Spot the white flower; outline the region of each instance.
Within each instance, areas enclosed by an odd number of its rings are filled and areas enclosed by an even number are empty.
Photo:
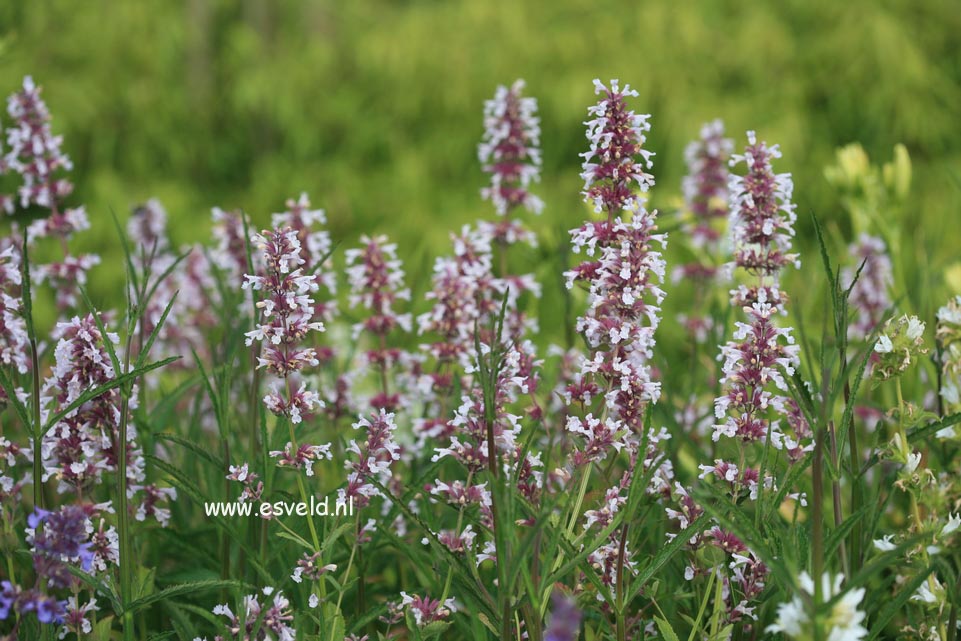
[[[911,598],[912,601],[919,601],[928,604],[934,604],[939,603],[944,594],[944,590],[937,578],[932,575],[929,579],[921,584],[915,594]]]
[[[858,641],[867,635],[868,630],[861,625],[866,615],[857,608],[863,599],[865,591],[862,587],[845,592],[837,601],[827,616],[820,619],[827,641]],[[792,601],[779,605],[777,621],[766,628],[766,632],[780,632],[794,639],[805,639],[813,637],[813,623],[810,618],[804,600],[800,595],[795,595]],[[822,577],[822,599],[826,602],[841,593],[842,575],[838,574],[833,577],[826,573]],[[814,592],[814,584],[810,576],[805,572],[799,576],[800,589],[809,595]]]
[[[922,457],[919,452],[913,452],[908,455],[907,466],[907,470],[908,474],[913,474],[917,469],[920,463]]]
[[[882,552],[885,552],[893,550],[897,547],[891,540],[894,536],[889,534],[884,536],[880,539],[875,539],[873,542],[875,548]]]
[[[957,530],[961,527],[961,514],[955,514],[953,515],[949,514],[949,518],[947,524],[943,528],[941,532],[941,536],[945,536],[949,535]]]
[[[922,335],[926,325],[915,316],[911,316],[908,320],[908,327],[906,333],[909,338],[914,341],[918,340]]]
[[[881,334],[879,337],[874,349],[875,352],[880,353],[889,353],[893,351],[893,344],[890,338],[886,335]]]

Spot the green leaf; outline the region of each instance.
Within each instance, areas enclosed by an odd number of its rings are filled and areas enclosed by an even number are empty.
[[[706,514],[702,515],[673,538],[670,542],[663,546],[645,567],[639,571],[632,584],[624,604],[629,603],[640,591],[647,582],[676,554],[685,546],[691,537],[702,532],[708,526],[709,518]]]
[[[89,641],[111,641],[111,631],[114,619],[114,616],[107,616],[97,621],[97,622],[93,627],[89,637]]]
[[[92,389],[86,391],[47,421],[41,432],[40,437],[44,435],[58,423],[85,403],[96,398],[137,378],[148,372],[164,366],[181,358],[177,356],[161,360],[130,371]]]
[[[662,618],[654,615],[654,620],[661,635],[667,641],[679,641],[679,639],[669,622]]]
[[[174,585],[139,599],[132,601],[128,606],[127,611],[133,613],[152,604],[188,594],[205,591],[225,589],[250,589],[248,585],[241,581],[233,580],[208,580]]]
[[[448,621],[434,621],[420,629],[420,637],[425,641],[439,636],[445,632],[452,624]]]
[[[902,609],[934,570],[934,566],[932,565],[907,582],[903,587],[893,601],[885,603],[880,609],[878,613],[878,617],[872,627],[869,635],[866,641],[871,641],[877,638],[884,630],[887,625]]]
[[[216,455],[210,448],[194,442],[184,437],[174,434],[166,432],[155,433],[155,438],[182,446],[197,456],[213,464],[218,470],[227,470],[226,466],[223,460]]]
[[[26,429],[33,433],[32,421],[29,412],[26,407],[16,395],[16,388],[13,382],[8,375],[8,369],[4,367],[0,369],[0,385],[6,394],[8,400],[7,402],[13,406],[18,417]]]
[[[343,615],[336,604],[328,602],[323,607],[323,611],[324,625],[327,630],[325,637],[326,641],[344,641],[345,633],[345,624]]]
[[[311,552],[315,552],[313,546],[297,534],[283,530],[275,532],[275,536],[291,541],[303,547]]]

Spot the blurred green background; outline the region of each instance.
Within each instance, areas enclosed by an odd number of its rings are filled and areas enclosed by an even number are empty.
[[[209,225],[210,206],[243,207],[261,224],[291,196],[308,190],[315,205],[327,210],[334,239],[350,245],[360,233],[385,232],[395,237],[424,289],[429,255],[447,251],[448,231],[493,213],[477,192],[485,181],[476,159],[483,102],[498,85],[522,76],[541,105],[544,157],[543,182],[536,190],[548,205],[534,226],[545,235],[547,251],[586,215],[579,196],[578,155],[585,147],[582,121],[593,98],[591,79],[617,77],[641,91],[635,108],[653,115],[649,147],[656,152],[654,205],[670,209],[676,201],[684,169],[683,149],[705,120],[722,117],[741,146],[746,128],[783,147],[777,170],[794,172],[802,249],[812,248],[810,211],[849,237],[836,192],[823,177],[839,145],[859,140],[875,162],[888,160],[896,142],[906,144],[914,165],[914,188],[895,225],[909,245],[905,270],[922,261],[931,284],[957,254],[961,214],[961,5],[956,1],[799,0],[765,3],[658,0],[644,2],[483,0],[418,1],[168,0],[9,0],[0,4],[0,91],[8,95],[28,73],[40,84],[75,166],[73,204],[86,204],[95,227],[78,238],[80,247],[98,249],[108,267],[120,252],[108,217],[111,208],[124,217],[131,205],[155,195],[167,205],[176,242],[200,239]],[[117,284],[118,270],[101,267],[94,276],[94,291],[103,296]]]

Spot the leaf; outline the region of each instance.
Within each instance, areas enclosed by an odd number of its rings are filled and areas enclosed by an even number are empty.
[[[449,621],[434,621],[420,629],[420,637],[425,641],[439,636],[449,628],[451,624]]]
[[[828,537],[825,543],[825,556],[829,558],[835,550],[850,533],[855,526],[870,512],[873,507],[872,505],[865,505],[852,515],[843,521],[839,526],[834,529]]]
[[[323,606],[324,626],[328,631],[325,637],[327,641],[344,641],[345,633],[345,625],[344,618],[339,608],[335,604],[328,602]]]
[[[110,641],[111,637],[111,631],[114,618],[113,616],[107,616],[97,621],[88,637],[90,641]]]
[[[927,569],[920,573],[910,581],[905,584],[903,588],[892,602],[886,603],[881,608],[869,635],[866,641],[871,641],[876,638],[882,633],[889,622],[897,615],[928,577],[935,569],[932,564]]]
[[[299,545],[312,552],[315,551],[312,545],[298,535],[294,533],[283,530],[274,533],[277,537],[289,540]]]
[[[13,406],[15,411],[25,428],[32,432],[32,423],[29,412],[26,407],[16,395],[16,387],[8,375],[8,369],[4,367],[0,369],[0,386],[6,394],[9,403]]]
[[[127,608],[127,612],[133,613],[152,604],[188,594],[205,591],[236,588],[237,589],[247,589],[251,587],[243,582],[235,580],[208,580],[174,585],[139,599],[132,601]]]
[[[199,457],[215,465],[218,470],[225,470],[226,466],[223,460],[213,453],[210,448],[205,447],[186,438],[175,434],[165,432],[155,433],[155,438],[177,444],[187,449]]]
[[[646,582],[656,574],[658,570],[666,564],[687,542],[691,537],[703,531],[707,526],[709,518],[706,514],[702,515],[673,538],[667,545],[663,546],[651,560],[637,575],[625,600],[625,604],[629,603],[640,591]]]
[[[666,620],[658,616],[654,616],[654,620],[661,635],[667,641],[679,641],[679,639],[672,627]]]
[[[177,356],[161,360],[130,371],[92,389],[85,391],[76,399],[48,420],[41,432],[40,437],[44,435],[58,423],[85,403],[125,384],[132,381],[145,373],[164,366],[181,358]]]

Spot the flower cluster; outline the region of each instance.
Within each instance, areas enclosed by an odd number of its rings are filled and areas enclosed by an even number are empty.
[[[72,170],[72,164],[69,158],[62,150],[62,136],[54,136],[51,130],[49,110],[40,95],[41,90],[29,75],[23,79],[22,89],[8,97],[7,112],[14,122],[13,126],[7,128],[6,139],[9,149],[0,160],[0,172],[13,171],[21,177],[22,183],[18,190],[20,207],[36,205],[56,212],[58,202],[71,193],[74,187],[67,179],[57,177],[58,172]],[[13,198],[0,198],[0,206],[9,213],[14,213]]]
[[[73,491],[79,495],[100,481],[104,471],[115,471],[120,452],[114,448],[119,434],[121,397],[119,390],[113,390],[89,400],[71,411],[49,430],[43,439],[44,480],[53,477],[59,481],[59,492]],[[55,350],[55,366],[51,375],[44,383],[42,391],[42,405],[46,407],[53,403],[53,409],[46,412],[62,410],[78,400],[84,392],[107,383],[117,377],[104,341],[119,344],[119,338],[114,332],[103,335],[92,313],[58,324],[55,334],[58,340]],[[136,430],[129,426],[126,448],[128,478],[134,483],[143,482],[143,459],[135,440]],[[131,407],[136,408],[136,394],[131,399]]]
[[[410,290],[404,286],[404,274],[401,261],[396,257],[396,244],[389,243],[385,236],[367,237],[360,238],[364,248],[348,250],[345,254],[347,275],[350,287],[350,307],[361,306],[370,313],[363,321],[354,324],[353,333],[355,340],[366,333],[374,344],[364,352],[360,371],[376,371],[380,389],[369,401],[372,408],[392,411],[398,408],[402,401],[400,390],[390,391],[390,379],[401,381],[414,364],[414,357],[405,351],[389,345],[389,336],[397,329],[407,333],[412,332],[412,316],[408,313],[399,313],[393,308],[401,300],[410,301]],[[355,381],[360,373],[354,372]]]
[[[773,171],[771,161],[782,156],[777,145],[770,147],[764,142],[758,143],[754,132],[750,130],[747,134],[749,144],[742,154],[733,154],[731,165],[745,164],[748,172],[743,176],[732,174],[729,185],[731,218],[731,232],[735,255],[735,266],[758,278],[757,284],[750,287],[742,286],[732,293],[732,299],[738,306],[750,306],[757,302],[765,302],[781,310],[786,301],[779,280],[781,270],[788,265],[801,266],[798,257],[790,252],[796,217],[795,206],[792,202],[793,182],[789,173],[778,174]]]
[[[793,189],[789,174],[775,174],[769,161],[780,156],[777,146],[771,147],[757,141],[753,132],[748,132],[749,144],[744,153],[734,155],[732,163],[744,162],[748,169],[746,176],[733,175],[731,179],[732,238],[734,242],[736,266],[757,277],[756,284],[749,287],[744,285],[731,292],[732,304],[743,307],[750,323],[737,322],[733,339],[721,349],[723,394],[715,399],[715,414],[718,420],[712,438],[717,442],[722,435],[745,443],[769,440],[776,448],[792,450],[802,447],[800,439],[808,434],[795,434],[794,438],[782,432],[778,421],[770,418],[771,412],[788,415],[787,385],[781,371],[791,376],[798,363],[798,351],[790,329],[777,327],[773,318],[777,312],[783,313],[786,299],[779,286],[779,273],[786,264],[799,264],[797,256],[788,253],[793,232],[794,206],[790,200]],[[735,488],[743,487],[743,483],[735,482]]]
[[[858,609],[864,598],[865,592],[864,588],[842,589],[843,575],[832,576],[826,573],[821,578],[821,598],[825,603],[838,597],[828,614],[812,619],[807,601],[815,592],[814,581],[805,571],[799,577],[800,590],[807,595],[807,599],[798,594],[790,601],[779,606],[777,621],[765,630],[770,633],[781,633],[796,641],[807,641],[822,637],[833,641],[857,641],[866,637],[869,631],[862,625],[866,617],[865,613]]]
[[[653,176],[645,171],[652,166],[653,153],[643,147],[646,132],[650,130],[649,116],[637,114],[628,108],[625,99],[639,95],[627,85],[621,89],[617,80],[612,80],[609,88],[596,78],[594,82],[595,93],[604,97],[588,109],[587,136],[590,143],[590,150],[581,154],[584,159],[581,176],[585,182],[583,192],[585,201],[594,205],[595,212],[607,214],[609,222],[622,211],[630,213],[636,212],[642,200],[636,190],[647,192],[654,182]]]
[[[291,625],[293,617],[289,601],[282,592],[271,587],[267,587],[262,590],[264,601],[262,605],[258,594],[248,595],[243,598],[239,613],[235,614],[227,604],[216,605],[213,610],[213,614],[227,618],[225,626],[226,636],[218,635],[214,637],[214,641],[258,641],[270,639],[274,641],[295,641],[297,632]],[[198,638],[193,641],[206,641]]]
[[[883,381],[898,377],[906,371],[919,357],[928,352],[924,345],[923,335],[926,325],[914,316],[901,315],[901,317],[887,321],[883,327],[874,346],[874,352],[877,356],[877,361],[874,365],[873,374],[876,380]]]
[[[369,504],[371,497],[383,495],[379,489],[369,481],[376,479],[382,486],[390,480],[390,465],[400,457],[399,447],[393,439],[393,433],[396,429],[393,413],[387,413],[382,409],[367,418],[362,417],[353,425],[354,429],[367,429],[367,440],[360,446],[353,438],[346,449],[357,456],[357,461],[347,461],[346,466],[349,471],[346,487],[340,490],[341,501],[352,500],[355,507],[362,508]]]
[[[405,592],[401,592],[402,599],[400,605],[413,616],[415,622],[418,627],[424,627],[433,622],[446,620],[452,613],[457,611],[456,603],[452,597],[441,602],[428,596],[411,595]]]
[[[25,589],[6,580],[0,583],[0,620],[7,620],[12,612],[23,618],[33,612],[39,622],[62,624],[60,639],[69,631],[90,631],[91,624],[88,615],[97,608],[94,599],[80,605],[76,592],[82,584],[70,568],[92,574],[106,570],[108,562],[117,564],[118,554],[115,531],[99,529],[95,531],[90,520],[100,512],[100,506],[88,504],[65,506],[55,511],[37,510],[27,518],[27,542],[31,547],[36,582],[32,588]],[[57,598],[55,592],[70,590],[75,595],[65,600]]]
[[[880,323],[891,304],[891,300],[888,292],[893,283],[892,268],[885,244],[881,238],[862,233],[856,242],[847,249],[858,267],[849,267],[842,270],[841,278],[843,286],[851,289],[849,304],[857,313],[855,320],[848,326],[848,338],[862,340],[869,336]]]
[[[77,232],[89,229],[90,224],[84,207],[71,208],[65,207],[63,201],[73,190],[72,184],[60,174],[73,168],[69,158],[62,150],[62,137],[53,135],[50,124],[50,113],[40,94],[40,89],[28,75],[23,82],[22,89],[9,97],[7,111],[14,124],[6,129],[6,137],[9,150],[0,157],[0,175],[10,172],[20,175],[19,199],[0,195],[0,208],[11,214],[15,213],[18,201],[21,208],[38,207],[48,210],[44,216],[33,221],[26,230],[26,241],[32,244],[43,238],[58,238],[63,253],[61,260],[35,266],[34,270],[37,282],[48,282],[56,291],[58,307],[62,310],[76,308],[78,285],[85,285],[88,271],[100,261],[99,257],[90,253],[77,256],[70,254],[68,241]],[[13,223],[14,236],[20,235],[19,226]]]
[[[524,80],[517,80],[509,87],[499,86],[493,99],[486,101],[484,108],[484,137],[478,148],[478,156],[485,172],[491,174],[491,185],[482,190],[482,198],[492,201],[498,214],[504,216],[517,207],[522,207],[535,214],[540,213],[544,202],[528,191],[530,184],[539,180],[541,157],[539,145],[540,129],[536,98],[523,96]]]
[[[308,195],[302,192],[297,200],[291,198],[286,201],[287,211],[272,214],[271,222],[273,229],[283,229],[288,228],[296,232],[302,247],[301,257],[304,261],[302,267],[305,273],[314,275],[319,286],[326,290],[328,296],[333,297],[337,291],[335,274],[330,256],[332,249],[332,243],[329,232],[324,227],[327,223],[326,213],[321,209],[312,209]],[[317,298],[314,302],[314,316],[327,321],[332,320],[338,311],[333,301]]]
[[[646,408],[660,397],[660,384],[650,366],[664,293],[665,262],[661,252],[666,246],[666,237],[656,233],[656,211],[647,211],[643,195],[655,182],[645,169],[650,169],[652,153],[642,147],[649,127],[648,116],[635,114],[625,100],[639,94],[613,80],[608,87],[595,79],[595,92],[602,98],[590,108],[586,134],[591,148],[583,155],[584,200],[607,218],[570,231],[574,253],[584,252],[591,258],[565,273],[568,289],[581,282],[588,290],[588,308],[576,323],[592,354],[579,360],[579,370],[565,387],[564,397],[589,408],[596,396],[603,404],[582,418],[571,414],[566,419],[567,433],[579,436],[569,461],[586,480],[593,464],[621,451],[628,452],[629,462],[617,485],[608,490],[600,507],[585,511],[586,528],[606,526],[623,505],[634,474],[651,475],[648,493],[660,495],[673,477],[673,468],[663,455],[661,441],[669,437],[664,429],[658,432],[645,423]],[[613,590],[620,575],[619,567],[634,573],[630,549],[615,531],[605,544],[589,552],[588,561],[599,575],[602,584]],[[599,591],[598,600],[611,598]]]
[[[21,275],[19,267],[19,254],[12,245],[0,251],[0,364],[24,375],[28,370],[29,348],[25,322],[22,316],[22,307],[18,296],[21,283]],[[6,397],[6,393],[0,388],[0,406]]]
[[[595,91],[604,97],[588,111],[595,118],[588,122],[587,136],[592,148],[584,156],[585,200],[594,203],[596,212],[607,212],[607,220],[589,223],[571,232],[574,253],[584,251],[594,259],[581,264],[566,273],[568,289],[578,281],[588,285],[588,311],[577,320],[577,329],[584,333],[594,355],[582,363],[581,374],[604,382],[598,387],[606,390],[605,400],[612,416],[636,432],[640,430],[645,406],[658,400],[661,385],[653,379],[650,365],[664,292],[660,286],[665,276],[665,262],[660,250],[666,246],[666,237],[655,233],[656,212],[648,212],[635,188],[646,190],[653,184],[653,177],[643,172],[638,155],[649,168],[651,153],[642,148],[649,125],[646,116],[639,116],[627,108],[624,98],[638,95],[626,86],[622,92],[613,80],[610,89],[595,80]],[[619,217],[621,211],[630,217],[626,222]]]
[[[688,218],[683,225],[696,258],[673,269],[672,280],[675,284],[685,279],[693,283],[695,298],[692,313],[679,314],[678,319],[697,343],[705,343],[714,328],[714,319],[704,308],[711,295],[711,285],[728,277],[728,266],[720,262],[728,249],[721,225],[728,217],[728,187],[729,179],[728,162],[733,150],[733,140],[724,137],[724,125],[719,119],[702,125],[699,139],[691,142],[684,151],[688,172],[682,183],[684,202],[682,214]]]
[[[167,228],[167,211],[157,199],[151,199],[133,209],[126,229],[135,249],[134,260],[140,278],[149,283],[153,293],[143,304],[142,331],[148,335],[156,331],[156,351],[163,357],[190,354],[192,350],[200,352],[204,349],[203,330],[213,324],[209,309],[211,298],[207,291],[213,288],[205,255],[203,251],[191,250],[185,259],[179,261],[171,246]],[[166,310],[168,316],[161,325]],[[181,361],[180,367],[187,366]]]
[[[782,449],[782,440],[786,440],[787,450],[797,445],[779,430],[777,423],[765,418],[771,409],[782,415],[787,415],[789,399],[782,394],[770,391],[770,386],[786,395],[788,387],[782,372],[791,377],[798,362],[799,349],[794,343],[791,330],[777,327],[772,320],[774,309],[770,304],[757,302],[747,310],[751,323],[737,322],[733,341],[721,348],[724,376],[721,381],[727,393],[715,400],[715,415],[724,421],[716,425],[712,438],[715,442],[722,436],[748,442],[762,441],[769,436],[776,449]]]
[[[942,382],[940,394],[947,412],[954,412],[961,411],[961,296],[957,296],[939,309],[937,315],[938,322],[936,336],[941,346]],[[950,435],[954,435],[957,431],[951,428]],[[947,432],[938,436],[946,437],[950,436]]]
[[[565,596],[555,593],[552,598],[552,608],[550,621],[544,632],[544,641],[574,641],[578,638],[582,614],[573,600]]]
[[[684,196],[684,208],[690,213],[693,220],[685,228],[691,239],[691,245],[709,254],[717,253],[724,236],[715,224],[728,218],[728,199],[727,188],[730,177],[727,164],[734,150],[734,141],[724,137],[724,123],[715,119],[701,127],[701,138],[690,143],[684,151],[684,159],[687,163],[687,173],[681,185]],[[684,274],[688,276],[699,275],[710,278],[717,272],[713,266],[697,263],[701,268],[685,268]]]
[[[281,391],[275,384],[264,399],[265,406],[274,414],[288,418],[293,423],[300,423],[313,409],[323,407],[319,395],[302,385],[292,391],[292,378],[307,366],[316,366],[319,362],[313,348],[297,348],[311,331],[324,331],[324,323],[312,320],[314,312],[312,294],[317,288],[315,276],[302,271],[301,245],[296,232],[290,229],[264,231],[252,239],[262,252],[264,275],[245,275],[244,287],[264,293],[264,297],[256,303],[262,314],[260,325],[246,334],[248,347],[256,340],[263,343],[262,355],[258,357],[258,367],[262,367],[282,381],[286,389]]]

